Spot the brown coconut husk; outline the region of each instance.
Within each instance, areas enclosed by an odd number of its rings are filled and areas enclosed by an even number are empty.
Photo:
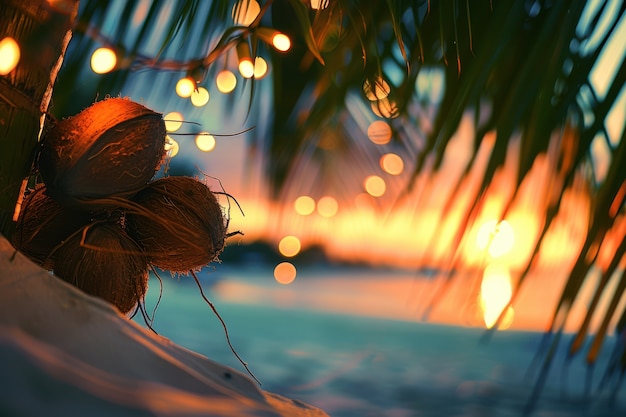
[[[132,199],[136,203],[143,209],[139,212],[129,211],[127,215],[127,231],[144,249],[151,264],[159,268],[175,272],[186,272],[199,269],[216,259],[223,249],[226,235],[226,225],[224,215],[216,197],[206,184],[195,178],[178,176],[172,176],[159,179],[149,184]]]
[[[68,237],[90,223],[91,215],[87,212],[66,208],[47,195],[45,186],[41,185],[27,195],[23,202],[21,211],[16,224],[16,229],[12,236],[12,242],[15,248],[20,251],[37,264],[49,270],[54,267],[54,260],[51,254]]]
[[[122,313],[129,313],[144,296],[147,290],[148,280],[148,262],[140,247],[126,233],[119,225],[111,223],[94,223],[71,237],[54,252],[55,263],[54,274],[89,294],[103,299],[118,307]]]
[[[85,208],[91,210],[102,207],[94,206],[93,200],[109,197],[130,197],[146,185],[153,177],[165,155],[164,147],[166,134],[165,125],[161,115],[135,102],[121,98],[110,98],[95,103],[75,116],[53,123],[44,131],[38,163],[39,170],[50,195],[65,206]]]

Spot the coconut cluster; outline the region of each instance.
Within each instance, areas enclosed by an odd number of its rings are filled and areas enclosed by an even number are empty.
[[[206,184],[196,178],[178,177],[153,178],[165,156],[165,127],[162,115],[127,99],[111,98],[96,103],[74,116],[55,123],[44,132],[37,166],[43,182],[25,196],[13,236],[13,245],[33,261],[89,294],[99,297],[115,305],[124,313],[131,311],[147,292],[148,271],[152,267],[178,272],[196,270],[215,260],[223,248],[226,234],[225,217],[216,197]]]

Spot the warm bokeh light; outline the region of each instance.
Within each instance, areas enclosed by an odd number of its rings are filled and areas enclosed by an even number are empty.
[[[368,126],[367,133],[368,137],[373,143],[377,144],[382,145],[386,144],[390,142],[392,136],[392,132],[391,128],[387,122],[379,120],[373,122]]]
[[[318,10],[325,9],[328,5],[329,4],[329,0],[311,0],[310,5],[311,3],[311,8],[314,10]]]
[[[255,67],[253,62],[250,58],[240,59],[238,66],[239,71],[241,75],[245,78],[251,78],[255,75],[254,74]]]
[[[223,70],[217,75],[216,80],[216,85],[219,91],[223,93],[228,93],[232,92],[235,88],[237,83],[236,77],[231,71],[227,70]]]
[[[191,103],[196,107],[201,107],[207,104],[210,98],[209,92],[206,88],[202,87],[198,87],[197,89],[193,91],[190,97]]]
[[[254,74],[253,74],[256,79],[260,79],[264,77],[266,74],[268,69],[268,65],[265,59],[259,56],[258,55],[255,59],[254,64]]]
[[[117,64],[117,57],[115,53],[112,49],[103,47],[104,48],[99,48],[94,51],[91,57],[91,66],[92,70],[96,73],[101,74],[107,73],[113,70]]]
[[[375,175],[372,175],[367,177],[364,181],[363,185],[367,193],[375,197],[380,197],[385,193],[386,189],[386,184],[384,180],[380,177]]]
[[[301,242],[297,237],[289,235],[282,238],[279,243],[278,249],[281,254],[286,257],[292,257],[296,255],[300,252],[301,248]]]
[[[402,159],[399,155],[392,153],[387,153],[381,157],[380,161],[380,165],[383,170],[388,173],[392,175],[398,175],[402,173],[404,169],[404,163]]]
[[[338,211],[338,203],[336,199],[330,196],[325,196],[320,198],[317,204],[317,210],[319,214],[323,217],[329,218],[335,216]]]
[[[391,90],[389,84],[385,80],[379,77],[374,81],[374,86],[373,88],[369,80],[366,80],[363,85],[363,91],[367,98],[371,101],[375,101],[387,98]]]
[[[282,262],[275,267],[274,272],[274,277],[277,282],[281,284],[288,284],[292,283],[295,279],[297,274],[295,266],[289,262]]]
[[[515,242],[515,234],[510,224],[505,220],[499,222],[496,220],[491,220],[484,223],[477,232],[476,243],[480,250],[487,250],[490,255],[494,258],[500,257],[510,252]]]
[[[297,198],[294,203],[294,208],[297,213],[305,216],[311,214],[315,209],[315,202],[313,198],[309,196],[304,195]]]
[[[232,13],[232,17],[234,21],[237,25],[248,26],[256,19],[260,12],[260,7],[259,3],[255,0],[241,0],[233,6]]]
[[[288,36],[284,34],[280,33],[276,33],[272,38],[272,43],[275,48],[280,51],[284,52],[289,50],[291,46],[291,42]]]
[[[163,117],[165,124],[166,130],[169,132],[173,132],[179,130],[182,125],[184,119],[181,113],[177,112],[170,112]]]
[[[396,104],[394,101],[390,101],[387,97],[376,101],[372,101],[371,106],[372,110],[377,116],[389,119],[394,118],[398,116],[398,109]]]
[[[175,88],[176,94],[182,98],[190,98],[195,89],[196,85],[195,81],[188,77],[180,79],[177,83]]]
[[[5,75],[11,72],[17,65],[20,59],[20,49],[18,44],[13,38],[9,37],[4,37],[0,42],[0,75]]]
[[[490,264],[485,268],[481,284],[480,301],[480,305],[483,311],[483,317],[486,328],[493,327],[503,309],[507,307],[512,295],[511,277],[507,268],[501,265],[495,264]],[[509,306],[506,314],[499,328],[504,329],[510,326],[513,318],[513,309]]]
[[[179,145],[178,142],[173,139],[169,136],[166,136],[166,140],[165,142],[164,149],[166,152],[167,156],[171,158],[175,157],[178,153],[179,149]]]
[[[216,144],[215,138],[207,132],[200,132],[195,138],[195,142],[198,149],[204,152],[210,152],[215,148]]]

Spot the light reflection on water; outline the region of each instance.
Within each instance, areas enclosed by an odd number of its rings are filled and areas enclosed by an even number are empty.
[[[316,405],[335,417],[362,416],[519,416],[533,386],[524,377],[541,337],[541,333],[510,331],[496,333],[488,343],[479,343],[484,331],[477,328],[446,326],[386,318],[376,314],[365,317],[350,309],[371,305],[372,312],[396,305],[394,312],[415,310],[405,302],[408,291],[380,292],[383,287],[373,284],[378,280],[405,282],[409,275],[355,270],[350,272],[323,270],[300,274],[294,283],[287,286],[276,283],[270,268],[253,271],[218,269],[207,277],[217,281],[204,289],[227,324],[233,345],[263,384],[263,389]],[[166,276],[164,280],[163,298],[157,311],[154,326],[157,332],[182,345],[238,370],[243,369],[228,348],[221,325],[201,298],[191,276],[173,280]],[[573,362],[564,374],[563,355],[556,358],[554,368],[534,416],[563,416],[612,417],[626,412],[626,387],[622,387],[615,408],[610,407],[605,395],[585,409],[581,400],[586,370],[580,362]],[[150,310],[158,295],[158,281],[152,279],[147,301]],[[565,375],[567,384],[560,379]]]

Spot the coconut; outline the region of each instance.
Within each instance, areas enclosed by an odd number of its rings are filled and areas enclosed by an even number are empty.
[[[54,264],[52,254],[55,248],[71,235],[91,222],[91,215],[87,212],[65,208],[47,195],[45,186],[41,185],[26,196],[22,204],[22,208],[16,224],[16,228],[12,236],[12,242],[15,248],[23,253],[37,264],[47,269],[52,269]]]
[[[55,259],[54,274],[89,294],[103,299],[118,307],[123,314],[131,311],[144,296],[147,290],[148,274],[148,263],[141,249],[126,233],[119,225],[112,223],[95,223],[85,228],[81,233],[74,235],[55,251]]]
[[[195,178],[179,176],[171,176],[154,181],[137,194],[132,200],[142,207],[141,212],[128,212],[127,217],[127,231],[144,249],[151,264],[159,268],[175,272],[186,272],[199,269],[217,258],[224,246],[226,227],[224,215],[216,197],[207,185]]]
[[[49,194],[63,205],[92,209],[107,206],[106,202],[99,201],[95,206],[93,200],[101,200],[110,197],[130,197],[143,187],[152,179],[164,156],[165,132],[165,124],[161,115],[135,102],[121,98],[110,98],[95,103],[75,116],[57,122],[46,128],[42,137],[38,167]]]

